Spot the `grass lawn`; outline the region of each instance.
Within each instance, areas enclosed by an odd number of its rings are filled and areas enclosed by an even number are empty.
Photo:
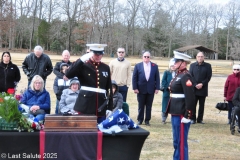
[[[205,60],[212,64],[213,72],[213,76],[209,84],[209,96],[206,98],[204,120],[205,124],[197,124],[191,125],[188,139],[189,151],[189,160],[217,160],[221,159],[234,160],[240,159],[240,134],[235,132],[235,135],[231,135],[227,121],[227,111],[220,112],[215,108],[216,102],[223,102],[223,87],[228,74],[231,74],[232,61],[216,60]],[[151,132],[143,146],[140,159],[143,160],[172,160],[173,149],[170,117],[170,114],[165,125],[161,123],[161,108],[162,94],[160,91],[159,94],[155,95],[152,112],[151,126],[142,125],[141,127]],[[136,123],[137,111],[137,105],[138,105],[136,96],[133,92],[131,86],[129,89],[127,101],[130,107],[130,116]],[[54,113],[55,109],[55,102],[56,98],[53,92],[53,81],[56,76],[52,73],[47,80],[46,89],[51,93],[51,113]],[[159,65],[160,75],[167,68],[169,59],[165,58],[161,59],[159,58],[155,58],[151,60]],[[12,62],[20,66],[27,54],[19,53],[12,53]],[[17,89],[18,89],[17,93],[27,87],[27,78],[20,67],[22,77]],[[54,66],[56,62],[61,60],[61,55],[50,55],[50,56]],[[127,57],[127,58],[133,65],[141,61],[141,58]],[[108,64],[113,58],[108,57],[104,57],[102,61]],[[71,56],[71,61],[77,60],[78,56]],[[194,58],[191,62],[195,62]],[[234,62],[238,64],[240,62]]]

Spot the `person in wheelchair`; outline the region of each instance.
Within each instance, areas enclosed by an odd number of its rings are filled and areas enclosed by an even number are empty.
[[[112,80],[112,84],[113,96],[113,111],[111,112],[114,112],[118,109],[122,109],[123,101],[123,97],[121,93],[119,93],[119,88],[115,80]]]
[[[237,116],[236,120],[237,120],[238,127],[238,131],[240,134],[240,125],[239,121],[240,123],[239,117],[240,119],[240,88],[239,86],[236,90],[232,100],[233,106],[234,104],[234,109],[232,113],[234,117],[235,115]],[[231,120],[234,122],[234,119]],[[231,123],[232,125],[232,122]]]
[[[113,114],[116,110],[121,109],[122,109],[123,103],[123,97],[121,93],[119,93],[118,88],[118,86],[115,80],[110,81],[112,82],[112,86],[113,98],[113,111],[111,112],[108,111],[106,114],[107,114],[107,118],[108,117]]]

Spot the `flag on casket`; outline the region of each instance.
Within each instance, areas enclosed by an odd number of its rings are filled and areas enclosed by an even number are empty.
[[[98,126],[99,130],[106,133],[110,133],[111,134],[113,132],[117,133],[127,129],[139,128],[139,126],[135,123],[133,121],[122,109],[119,109],[114,112],[114,113],[101,123]]]

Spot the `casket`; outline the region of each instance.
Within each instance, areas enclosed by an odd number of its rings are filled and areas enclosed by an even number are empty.
[[[98,130],[97,125],[97,117],[94,115],[73,115],[69,116],[57,115],[45,115],[44,131],[65,131],[69,132],[76,131],[96,131]]]

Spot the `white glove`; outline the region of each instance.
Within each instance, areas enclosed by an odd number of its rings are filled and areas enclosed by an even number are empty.
[[[108,118],[112,113],[112,111],[108,110],[106,110],[106,118]]]
[[[181,120],[181,123],[190,123],[192,121],[190,119],[186,119],[184,116]]]
[[[85,55],[81,56],[81,58],[80,58],[82,62],[84,62],[88,60],[89,60],[89,57],[90,59],[93,55],[93,52],[89,52],[91,53],[83,54]]]

